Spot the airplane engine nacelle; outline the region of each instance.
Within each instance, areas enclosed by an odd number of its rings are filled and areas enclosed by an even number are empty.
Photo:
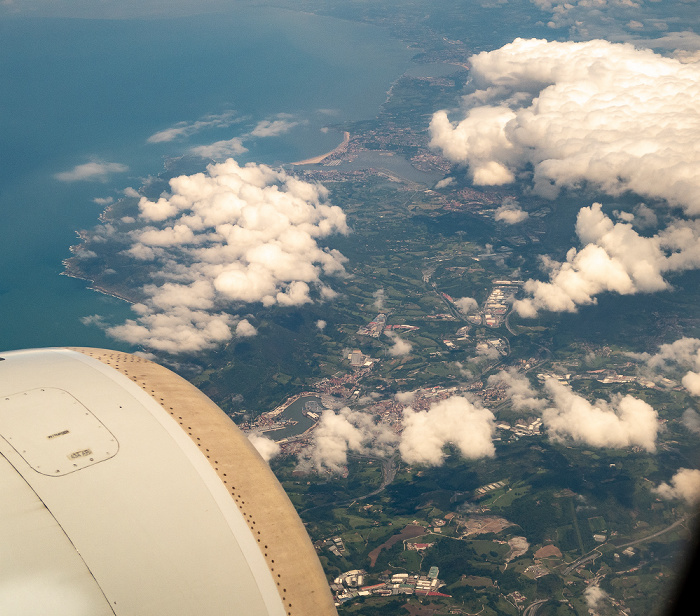
[[[268,466],[238,428],[209,398],[176,374],[142,357],[108,350],[77,348],[17,351],[0,353],[0,613],[85,616],[118,615],[227,615],[324,616],[336,614],[330,591],[315,551],[294,508]]]

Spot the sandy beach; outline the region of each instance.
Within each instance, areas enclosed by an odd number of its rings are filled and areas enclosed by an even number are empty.
[[[296,162],[290,164],[297,166],[301,165],[316,164],[321,163],[325,159],[330,156],[334,154],[340,153],[346,150],[350,139],[350,133],[345,130],[343,142],[331,151],[316,157],[311,158]]]

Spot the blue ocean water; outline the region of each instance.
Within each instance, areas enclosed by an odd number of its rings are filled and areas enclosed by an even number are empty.
[[[126,187],[138,188],[146,177],[163,172],[163,159],[184,153],[188,148],[246,134],[260,121],[282,117],[297,124],[282,136],[245,139],[247,150],[238,160],[280,164],[311,157],[332,149],[343,137],[337,133],[320,131],[324,126],[345,120],[375,117],[392,81],[408,68],[412,53],[380,28],[280,9],[242,9],[234,14],[197,16],[178,19],[107,20],[4,18],[0,22],[0,219],[3,228],[0,246],[0,350],[39,346],[80,345],[129,348],[106,337],[97,327],[84,325],[80,318],[99,313],[115,322],[130,317],[129,304],[87,289],[85,282],[61,276],[62,260],[70,256],[69,247],[76,242],[76,230],[94,227],[104,206],[92,199],[117,198]],[[205,127],[170,142],[148,143],[147,137],[180,123],[191,123],[228,112],[233,124]],[[60,181],[54,176],[93,161],[115,163],[129,169],[90,181]]]

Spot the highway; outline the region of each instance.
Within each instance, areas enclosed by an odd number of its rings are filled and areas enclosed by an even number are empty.
[[[379,487],[371,492],[354,500],[362,500],[368,498],[377,494],[384,490],[386,486],[393,482],[394,479],[398,470],[398,467],[395,462],[395,457],[393,456],[389,458],[382,458],[371,456],[354,455],[353,457],[361,457],[380,461],[382,466],[382,481]]]
[[[621,549],[633,546],[646,541],[652,539],[665,533],[680,525],[686,521],[688,517],[683,517],[665,528],[657,532],[642,538],[619,546],[614,546],[618,549]]]
[[[569,565],[564,569],[564,575],[568,575],[572,571],[578,567],[586,564],[593,561],[603,554],[596,549],[590,553],[578,559]]]
[[[533,603],[526,607],[523,613],[523,616],[536,616],[537,612],[542,605],[548,601],[548,599],[544,600],[540,600]]]
[[[685,522],[687,518],[683,517],[665,528],[652,534],[628,543],[617,546],[613,546],[617,549],[622,549],[636,545],[659,536],[669,531]],[[563,575],[568,575],[571,571],[592,561],[603,555],[597,548],[571,563],[563,571]]]
[[[513,311],[512,307],[507,314],[504,320],[504,324],[506,328],[513,336],[517,336],[517,334],[511,327],[509,321],[510,315],[511,315]]]

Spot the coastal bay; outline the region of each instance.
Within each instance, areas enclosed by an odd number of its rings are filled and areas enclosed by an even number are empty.
[[[36,346],[82,345],[131,349],[129,345],[110,339],[95,324],[94,314],[121,323],[131,315],[128,302],[89,289],[85,281],[61,275],[78,231],[95,226],[103,209],[164,172],[163,162],[186,154],[194,147],[238,137],[244,138],[245,150],[236,159],[276,165],[302,160],[334,148],[338,135],[321,129],[334,123],[374,116],[392,82],[408,67],[412,53],[380,28],[280,9],[247,8],[223,15],[200,15],[184,19],[102,20],[17,17],[0,22],[4,61],[0,66],[2,116],[0,152],[0,211],[3,215],[5,239],[0,250],[4,270],[0,286],[0,348],[6,350]],[[259,122],[271,123],[282,117],[292,126],[286,133],[251,136]],[[168,141],[148,142],[155,133],[184,125],[200,127]],[[206,124],[205,118],[229,114],[232,121]],[[87,177],[84,172],[95,168],[110,170]]]

